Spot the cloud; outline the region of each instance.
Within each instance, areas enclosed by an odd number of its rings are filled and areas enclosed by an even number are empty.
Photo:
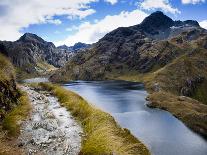
[[[66,31],[71,32],[79,29],[78,28],[78,27],[74,25],[65,29]]]
[[[63,22],[62,21],[58,19],[50,19],[52,20],[48,20],[47,22],[52,24],[59,25]]]
[[[134,10],[130,12],[126,11],[122,11],[120,14],[116,15],[109,15],[104,18],[101,20],[97,21],[94,23],[86,22],[78,26],[78,28],[77,32],[73,35],[68,36],[67,38],[61,41],[56,42],[55,44],[57,45],[61,45],[65,44],[70,46],[78,42],[91,43],[92,43],[96,42],[101,38],[107,33],[119,27],[126,27],[138,24],[142,22],[143,20],[147,15],[147,14],[142,11],[138,10]]]
[[[202,28],[207,29],[207,20],[206,20],[199,22],[199,24]]]
[[[204,4],[205,0],[182,0],[180,1],[184,4],[195,4],[202,3],[203,2]]]
[[[160,9],[165,12],[169,12],[173,14],[180,13],[182,13],[176,8],[172,7],[172,6],[169,1],[170,0],[145,0],[141,2],[140,5],[141,8],[147,10],[153,10]]]
[[[119,1],[117,0],[105,0],[103,1],[108,2],[112,4],[113,5],[117,3]]]
[[[84,18],[89,15],[93,14],[96,11],[89,7],[89,4],[93,2],[97,2],[99,0],[53,0],[51,3],[51,0],[11,0],[13,1],[5,0],[0,0],[0,40],[15,40],[19,38],[21,34],[20,32],[22,28],[25,28],[32,24],[37,24],[48,23],[55,24],[57,25],[62,23],[59,19],[54,19],[55,16],[60,16],[64,15],[71,19],[72,18],[80,18],[80,19]]]

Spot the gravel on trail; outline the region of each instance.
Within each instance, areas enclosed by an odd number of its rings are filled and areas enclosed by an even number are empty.
[[[18,139],[19,143],[18,145],[23,148],[28,155],[70,155],[76,155],[80,152],[81,144],[81,137],[83,133],[82,129],[78,123],[74,119],[71,115],[69,111],[66,110],[66,108],[60,106],[57,98],[53,96],[48,92],[44,91],[37,91],[31,87],[25,86],[21,86],[22,91],[26,91],[30,99],[33,109],[30,118],[26,121],[22,123],[20,135]]]

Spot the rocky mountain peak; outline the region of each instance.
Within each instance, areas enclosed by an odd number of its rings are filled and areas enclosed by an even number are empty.
[[[22,35],[18,41],[27,42],[33,41],[38,42],[44,42],[42,43],[46,42],[40,37],[35,34],[29,33],[25,33],[23,36]]]
[[[86,48],[91,45],[83,43],[81,42],[79,42],[75,44],[74,43],[73,50],[78,50],[84,48]]]
[[[174,22],[171,18],[163,14],[163,12],[159,11],[152,13],[150,16],[146,17],[140,25],[141,27],[146,29],[146,28],[150,29],[148,28],[153,29],[157,29],[155,30],[168,28],[172,26],[173,26]]]

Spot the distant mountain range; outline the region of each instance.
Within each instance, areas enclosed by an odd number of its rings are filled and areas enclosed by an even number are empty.
[[[75,46],[70,46],[64,45],[56,47],[61,50],[64,50],[70,52],[75,52],[86,49],[87,48],[91,47],[91,45],[89,44],[87,44],[79,42],[75,44],[73,45]]]
[[[52,42],[47,42],[38,36],[34,34],[29,33],[25,33],[22,37],[19,38],[19,40],[13,42],[9,41],[0,41],[0,52],[9,58],[16,68],[17,72],[17,77],[21,79],[27,77],[38,76],[44,74],[46,71],[51,70],[64,66],[69,59],[74,55],[74,53],[81,49],[88,47],[90,46],[82,43],[78,43],[71,47],[62,46],[57,48],[55,46]],[[62,50],[62,49],[66,49],[67,50]]]

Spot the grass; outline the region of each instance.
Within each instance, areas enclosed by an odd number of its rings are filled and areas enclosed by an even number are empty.
[[[0,126],[0,155],[11,155],[13,154],[18,155],[22,155],[23,154],[23,150],[20,148],[16,146],[16,141],[18,136],[20,132],[20,123],[28,117],[31,107],[29,103],[29,100],[26,94],[26,93],[21,92],[21,97],[19,98],[19,102],[16,108],[12,109],[9,113],[7,113],[1,125]]]
[[[188,97],[180,96],[173,95],[173,94],[162,91],[158,92],[156,92],[149,95],[149,98],[150,102],[149,106],[153,108],[158,108],[169,111],[172,114],[176,117],[183,121],[186,125],[194,131],[198,133],[204,137],[207,138],[207,119],[206,114],[207,110],[207,106],[196,100],[192,99]]]
[[[15,75],[13,66],[12,65],[8,59],[4,56],[1,54],[0,55],[0,81],[11,80],[9,79],[14,78]]]
[[[204,82],[195,89],[195,92],[192,97],[193,98],[200,101],[205,104],[207,105],[207,94],[206,96],[207,88],[207,80],[204,81]]]
[[[15,136],[15,137],[19,135],[20,131],[20,125],[21,121],[25,120],[28,116],[31,108],[28,97],[25,92],[20,92],[22,93],[20,98],[19,99],[19,103],[16,108],[12,109],[5,117],[3,121],[2,126],[4,130],[7,130],[9,136]]]
[[[115,121],[113,117],[106,113],[98,109],[86,102],[83,98],[72,92],[67,90],[59,86],[46,83],[39,84],[42,88],[52,92],[59,99],[60,103],[68,109],[71,113],[82,125],[84,131],[85,137],[83,138],[81,152],[80,154],[89,155],[109,155],[113,154],[122,155],[146,155],[150,154],[146,146],[138,140],[126,129],[122,129]]]

